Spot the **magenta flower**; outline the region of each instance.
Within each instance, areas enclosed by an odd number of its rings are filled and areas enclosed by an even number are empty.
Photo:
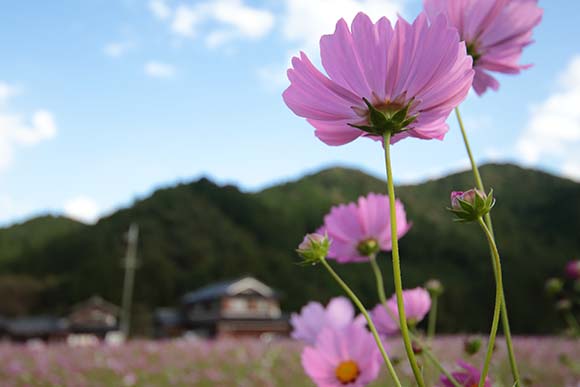
[[[339,330],[353,324],[362,326],[366,323],[362,315],[355,318],[355,312],[353,307],[349,300],[344,297],[337,297],[330,300],[326,309],[318,302],[310,302],[302,308],[300,314],[294,313],[291,316],[290,322],[293,329],[291,336],[295,339],[302,341],[307,344],[314,345],[321,330],[325,328],[331,328],[335,330]]]
[[[315,345],[306,347],[302,354],[302,364],[307,374],[318,387],[363,387],[377,379],[380,369],[381,359],[379,350],[371,334],[362,325],[352,324],[341,330],[335,330],[331,328],[326,328],[321,332]]]
[[[460,384],[465,387],[477,387],[481,376],[481,374],[479,370],[473,366],[467,363],[462,361],[458,361],[457,364],[464,369],[461,371],[453,372],[452,375],[457,381]],[[441,375],[440,380],[442,384],[442,387],[454,387],[453,383],[444,375]],[[488,377],[486,377],[484,387],[492,387],[492,383]]]
[[[417,324],[425,318],[431,307],[431,298],[428,291],[420,287],[403,291],[403,301],[408,325],[413,326]],[[387,302],[387,307],[391,313],[387,312],[384,305],[379,304],[371,311],[372,319],[376,326],[378,332],[383,335],[391,335],[396,334],[399,330],[399,317],[396,297],[394,294]]]
[[[518,64],[524,47],[531,43],[532,29],[541,21],[543,10],[537,6],[537,0],[423,0],[426,12],[432,20],[442,14],[447,16],[450,23],[458,29],[462,40],[466,41],[468,53],[473,57],[475,73],[473,84],[474,89],[479,96],[489,88],[495,90],[499,89],[499,82],[487,72],[496,72],[510,74],[515,74],[531,66]]]
[[[575,280],[580,279],[580,260],[574,260],[567,263],[565,271],[567,277],[573,280]]]
[[[421,13],[412,25],[400,17],[393,29],[387,18],[382,18],[374,25],[367,15],[360,13],[354,18],[350,31],[344,19],[338,21],[334,34],[322,36],[320,43],[322,64],[328,76],[317,70],[304,52],[292,59],[292,68],[287,71],[291,85],[282,93],[286,104],[297,115],[305,118],[315,129],[315,135],[326,144],[336,146],[348,143],[362,136],[380,140],[386,131],[395,131],[392,142],[411,136],[423,139],[442,139],[448,130],[446,120],[452,109],[463,101],[471,85],[473,77],[472,60],[466,53],[465,43],[460,42],[456,29],[450,27],[444,17],[435,18],[430,26],[425,14]]]
[[[324,224],[318,233],[322,234],[326,233],[331,242],[327,257],[342,263],[368,261],[370,255],[381,251],[390,251],[392,247],[389,213],[389,196],[371,193],[364,197],[359,197],[358,201],[333,207],[328,215],[324,219]],[[406,234],[411,227],[411,223],[407,222],[405,210],[403,205],[398,199],[396,203],[397,233],[399,239]]]

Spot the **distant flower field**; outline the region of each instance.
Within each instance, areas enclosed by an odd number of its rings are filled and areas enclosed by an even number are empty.
[[[41,387],[72,386],[77,387],[124,386],[279,386],[305,387],[314,385],[305,375],[300,362],[301,345],[290,341],[275,341],[268,343],[256,340],[225,340],[212,342],[184,340],[168,341],[135,341],[122,346],[71,347],[59,344],[46,346],[27,346],[11,344],[0,344],[0,386],[5,387],[27,386]],[[561,338],[518,338],[515,343],[522,375],[526,386],[563,387],[576,387],[580,385],[580,341]],[[456,358],[466,357],[463,351],[464,336],[451,336],[436,338],[433,348],[445,365],[453,369]],[[499,343],[491,372],[497,386],[511,387],[509,366],[506,360],[505,348]],[[401,347],[392,345],[389,351],[394,358],[401,359],[396,368],[406,386],[412,385],[412,375]],[[424,372],[430,386],[438,385],[438,373],[428,367]],[[370,386],[390,386],[383,369],[381,379]],[[479,353],[474,360],[476,364],[481,364]]]

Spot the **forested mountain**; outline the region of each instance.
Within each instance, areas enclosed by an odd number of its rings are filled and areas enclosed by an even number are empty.
[[[48,223],[43,227],[19,225],[0,231],[0,250],[10,249],[10,259],[0,259],[0,283],[15,277],[41,282],[35,298],[20,313],[44,312],[64,313],[71,304],[96,293],[114,302],[120,302],[122,281],[121,259],[125,250],[124,234],[132,221],[140,225],[139,260],[135,297],[139,313],[145,313],[157,306],[173,305],[184,292],[214,281],[250,274],[279,289],[283,295],[283,306],[288,311],[295,310],[311,299],[324,300],[341,292],[321,267],[298,266],[294,250],[304,234],[317,228],[332,205],[352,200],[369,192],[386,192],[385,182],[356,170],[333,168],[255,193],[245,193],[232,186],[219,186],[206,179],[158,190],[148,197],[99,221],[96,225],[72,227],[66,233],[56,232],[44,243],[31,243],[40,235],[48,236],[59,227]],[[559,321],[543,292],[544,280],[550,276],[560,274],[566,261],[580,254],[580,184],[544,173],[509,165],[484,165],[482,172],[485,182],[496,191],[497,203],[493,211],[494,224],[502,257],[513,330],[520,333],[545,333],[559,328]],[[488,331],[495,287],[486,242],[477,226],[453,223],[447,210],[450,191],[473,186],[471,173],[465,172],[411,186],[397,186],[397,193],[405,205],[413,227],[400,243],[405,287],[416,286],[433,277],[440,278],[447,289],[441,302],[440,325],[446,331]],[[373,277],[367,263],[337,267],[370,306],[376,301]],[[392,290],[389,254],[379,258],[387,279],[388,294]],[[7,237],[15,227],[27,237],[16,240]],[[12,310],[4,311],[0,301],[0,314],[16,313]]]

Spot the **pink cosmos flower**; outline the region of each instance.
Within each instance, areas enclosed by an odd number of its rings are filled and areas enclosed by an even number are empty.
[[[363,326],[352,324],[341,330],[335,330],[331,328],[326,328],[321,332],[315,345],[306,347],[302,354],[302,364],[307,374],[315,383],[319,387],[364,387],[378,378],[381,363],[380,352],[371,334]]]
[[[314,345],[321,330],[325,328],[331,328],[335,330],[339,330],[352,324],[364,326],[366,322],[361,314],[355,318],[355,312],[353,307],[349,300],[344,297],[337,297],[330,300],[326,309],[318,302],[310,302],[302,308],[300,314],[294,313],[291,316],[290,322],[293,329],[291,336],[295,339],[302,341],[307,344]]]
[[[580,279],[580,260],[574,260],[567,263],[565,271],[567,277],[573,280],[575,280]]]
[[[532,30],[541,20],[544,11],[537,6],[537,0],[424,0],[425,11],[432,20],[442,14],[447,16],[450,23],[458,29],[462,40],[466,41],[468,53],[473,57],[475,73],[473,84],[474,89],[479,96],[489,88],[495,90],[499,89],[499,82],[487,72],[497,72],[509,74],[515,74],[531,66],[518,64],[524,47],[531,43]]]
[[[408,324],[412,326],[417,324],[424,319],[431,307],[431,299],[428,291],[420,287],[403,291],[403,301]],[[399,330],[399,317],[396,297],[394,294],[387,302],[387,307],[391,313],[388,313],[384,305],[380,304],[371,311],[372,319],[376,326],[378,332],[383,335],[391,335],[396,334]]]
[[[465,387],[477,387],[481,376],[481,374],[479,370],[470,364],[463,361],[458,361],[457,364],[464,369],[461,371],[453,372],[452,375],[457,381],[460,384]],[[453,383],[444,375],[441,375],[440,380],[442,384],[442,387],[454,387]],[[492,387],[491,380],[487,376],[483,387]]]
[[[456,29],[451,27],[443,16],[435,18],[430,25],[425,14],[421,13],[412,25],[400,17],[394,28],[384,16],[374,24],[366,14],[360,13],[354,18],[350,30],[344,19],[338,20],[334,34],[323,36],[320,41],[320,50],[322,63],[327,75],[317,70],[304,52],[292,59],[292,68],[287,71],[290,85],[283,94],[284,101],[295,114],[306,119],[315,129],[315,135],[326,144],[336,146],[348,143],[362,136],[380,140],[387,129],[395,132],[392,142],[411,136],[423,139],[442,139],[448,130],[446,120],[452,109],[463,101],[471,85],[473,77],[472,60],[466,53],[465,43],[460,42]],[[378,126],[371,114],[373,108],[388,121],[386,126]]]
[[[364,197],[359,197],[358,201],[333,207],[324,219],[324,224],[318,232],[320,234],[327,234],[331,242],[327,257],[342,263],[369,261],[369,255],[382,251],[391,251],[392,245],[389,212],[389,198],[385,195],[371,193]],[[397,234],[399,239],[406,234],[411,227],[411,223],[407,221],[403,204],[397,198],[396,202]]]

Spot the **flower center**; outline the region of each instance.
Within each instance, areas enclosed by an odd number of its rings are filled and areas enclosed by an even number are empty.
[[[338,380],[343,384],[347,384],[355,382],[359,375],[360,375],[360,371],[357,364],[353,360],[349,360],[340,363],[336,369],[335,373]]]
[[[467,43],[467,54],[471,56],[473,59],[473,64],[475,67],[476,62],[481,58],[482,54],[480,53],[478,53],[477,46],[477,42]]]
[[[367,257],[380,251],[380,247],[377,241],[378,240],[372,239],[374,238],[370,238],[360,242],[357,246],[357,250],[360,255]]]

